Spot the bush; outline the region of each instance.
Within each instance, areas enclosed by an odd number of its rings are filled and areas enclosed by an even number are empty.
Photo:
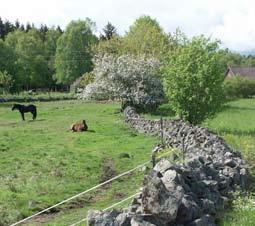
[[[251,97],[255,95],[255,80],[244,78],[240,76],[236,76],[236,77],[229,79],[225,80],[224,84],[224,88],[225,96],[228,98],[247,98]]]
[[[206,39],[203,36],[194,38],[183,46],[178,48],[175,52],[170,55],[166,64],[163,70],[164,82],[166,93],[175,111],[179,117],[190,122],[190,123],[197,124],[201,122],[218,111],[224,98],[222,86],[224,78],[223,74],[224,70],[220,63],[219,65],[218,42],[210,42],[210,40]]]
[[[24,92],[19,94],[13,95],[9,94],[3,95],[0,96],[0,103],[3,102],[22,102],[41,101],[51,101],[62,100],[66,100],[75,99],[75,95],[71,93],[50,92],[46,93],[36,93],[31,95],[29,92]]]
[[[107,100],[112,99],[110,100],[118,99],[123,101],[123,103],[135,106],[140,110],[146,111],[147,110],[156,109],[161,102],[163,101],[164,97],[163,87],[159,78],[159,62],[154,59],[146,59],[143,57],[136,58],[126,55],[119,56],[108,55],[98,56],[94,59],[94,69],[92,73],[95,75],[93,82],[87,85],[85,89],[77,97],[84,99]]]

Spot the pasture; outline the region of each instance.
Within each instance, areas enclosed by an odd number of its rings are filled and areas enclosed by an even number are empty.
[[[233,204],[232,211],[230,211],[226,214],[224,219],[220,223],[221,226],[253,226],[255,221],[255,198],[254,194],[255,190],[255,99],[239,99],[241,100],[232,101],[226,104],[222,112],[218,113],[216,117],[208,120],[202,125],[211,129],[215,132],[223,137],[226,141],[230,145],[241,152],[243,157],[249,165],[251,178],[250,179],[250,184],[248,189],[248,193],[249,193],[247,197],[237,197]]]
[[[156,138],[135,133],[124,124],[122,115],[119,111],[120,104],[116,103],[91,103],[79,101],[60,101],[56,102],[36,102],[38,109],[38,119],[32,122],[30,114],[25,115],[26,121],[22,122],[19,113],[10,111],[11,104],[6,103],[0,105],[0,199],[0,225],[7,225],[80,192],[97,184],[102,180],[127,170],[150,159],[151,150],[154,144],[159,143]],[[254,179],[255,171],[254,167],[255,159],[255,99],[241,99],[226,104],[221,112],[215,117],[204,122],[202,126],[207,127],[224,137],[228,144],[242,152],[243,156],[251,166],[251,174]],[[102,209],[130,195],[134,194],[141,185],[142,179],[146,172],[135,172],[131,176],[127,176],[116,181],[105,187],[66,204],[35,220],[30,224],[37,225],[44,223],[48,225],[68,225],[85,217],[87,209],[93,208]],[[253,193],[254,183],[251,179],[249,198],[239,198],[233,205],[233,209],[226,214],[224,219],[218,224],[223,226],[252,225],[255,220],[255,207]],[[89,132],[79,133],[73,133],[69,131],[69,124],[86,118],[89,128]],[[170,105],[162,105],[155,114],[146,116],[151,118],[157,118],[161,115],[168,118],[173,117]],[[131,158],[120,158],[120,153],[128,153]]]
[[[72,196],[93,186],[108,178],[132,168],[150,159],[151,149],[157,141],[155,138],[137,134],[126,126],[119,111],[119,104],[113,103],[86,103],[79,101],[60,101],[56,102],[36,102],[38,113],[37,120],[33,121],[30,113],[25,114],[26,121],[22,121],[19,112],[11,110],[11,103],[0,104],[0,182],[0,225],[7,225]],[[96,202],[95,208],[104,208],[113,203],[135,193],[136,189],[140,187],[144,172],[125,177],[98,191],[75,200],[54,210],[54,214],[47,216],[51,221],[55,220],[61,225],[68,222],[72,223],[84,217],[86,212],[81,207],[91,207]],[[89,130],[83,133],[73,133],[68,129],[72,123],[86,118]],[[120,153],[128,153],[131,158],[120,158]],[[65,219],[57,213],[61,209]],[[72,213],[69,218],[68,210]]]

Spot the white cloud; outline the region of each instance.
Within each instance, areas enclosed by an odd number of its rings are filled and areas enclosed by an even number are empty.
[[[222,18],[222,23],[214,26],[211,30],[212,35],[222,40],[223,44],[231,49],[238,51],[247,51],[255,49],[255,3],[251,4],[247,4],[245,8],[243,4],[243,6],[239,8],[233,9],[225,13]]]
[[[0,3],[0,17],[14,21],[18,18],[22,23],[33,22],[37,25],[41,23],[45,23],[49,25],[60,25],[64,27],[73,19],[83,19],[88,17],[95,21],[99,30],[109,21],[115,25],[122,35],[134,21],[138,17],[142,15],[150,15],[151,17],[156,18],[163,27],[166,32],[172,32],[178,27],[190,36],[204,34],[221,40],[224,46],[237,51],[248,51],[255,48],[255,2],[252,0],[175,0],[87,0],[46,0],[42,1],[30,0],[7,0]]]

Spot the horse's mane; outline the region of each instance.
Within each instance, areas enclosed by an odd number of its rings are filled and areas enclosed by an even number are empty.
[[[13,106],[23,106],[25,105],[17,104],[13,104]]]

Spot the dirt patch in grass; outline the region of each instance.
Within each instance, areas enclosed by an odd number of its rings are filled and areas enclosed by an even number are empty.
[[[111,159],[109,158],[107,159],[103,162],[102,171],[100,178],[100,181],[101,183],[106,181],[112,178],[117,175],[114,164],[114,161]]]

